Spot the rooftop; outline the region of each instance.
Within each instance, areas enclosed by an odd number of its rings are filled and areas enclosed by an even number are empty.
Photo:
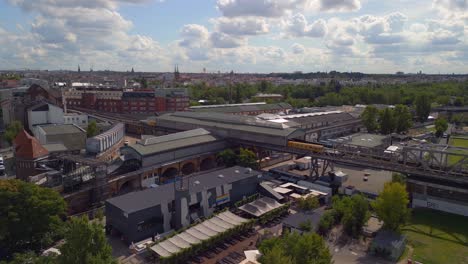
[[[181,148],[212,142],[220,140],[209,133],[207,130],[200,128],[198,129],[190,130],[182,132],[156,137],[146,137],[136,144],[131,145],[126,147],[133,149],[141,155],[143,156],[148,155],[152,155],[158,153]]]
[[[36,138],[30,135],[23,129],[16,137],[14,140],[15,156],[20,158],[27,159],[34,159],[46,156],[49,154],[48,150],[43,147]]]
[[[298,131],[298,129],[290,127],[284,124],[266,121],[252,116],[243,116],[212,112],[211,113],[205,112],[177,112],[175,113],[167,114],[157,117],[156,118],[158,124],[161,121],[169,121],[171,126],[177,127],[177,123],[185,123],[210,128],[210,127],[218,129],[221,128],[237,131],[243,131],[247,132],[280,136],[288,136]]]
[[[381,145],[385,142],[383,141],[389,137],[384,135],[370,134],[356,134],[351,136],[351,142],[349,142],[349,144],[366,147],[376,147]]]
[[[313,229],[317,228],[320,220],[325,210],[322,208],[318,208],[313,211],[305,212],[298,212],[294,214],[289,215],[282,221],[284,225],[291,228],[300,229],[301,224],[307,221],[310,221],[312,225]]]
[[[205,221],[190,228],[183,232],[161,242],[151,247],[151,250],[163,257],[167,257],[193,245],[201,243],[203,240],[207,240],[221,233],[247,222],[248,220],[234,214],[229,211],[225,211]]]
[[[246,112],[267,111],[281,111],[285,110],[292,109],[292,106],[286,103],[276,103],[272,104],[260,103],[247,103],[245,104],[234,104],[220,105],[200,106],[190,107],[190,110],[198,112],[212,112],[233,113]]]
[[[132,192],[124,195],[108,199],[107,202],[119,208],[126,213],[130,213],[153,207],[166,201],[170,201],[174,200],[174,183],[168,184],[136,192]],[[257,177],[262,174],[261,172],[244,168],[239,166],[232,167],[186,177],[188,181],[190,192],[194,193],[220,186],[224,184],[231,183],[252,177]],[[219,176],[223,174],[223,178]]]
[[[52,124],[50,125],[39,125],[41,129],[45,132],[46,135],[57,135],[68,134],[85,133],[85,131],[79,127],[73,124]]]
[[[258,217],[273,210],[282,206],[283,205],[279,203],[275,200],[269,197],[262,197],[252,202],[239,207],[239,209],[252,215],[256,217]]]
[[[47,151],[51,153],[54,152],[58,152],[69,151],[63,143],[53,143],[51,144],[46,144],[42,146],[47,150]]]

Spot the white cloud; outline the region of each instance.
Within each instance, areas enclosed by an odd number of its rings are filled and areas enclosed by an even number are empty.
[[[187,47],[196,46],[201,45],[199,44],[208,41],[209,33],[207,29],[207,28],[201,25],[195,24],[187,24],[189,25],[184,25],[181,31],[182,41],[181,39],[180,45],[183,46]]]
[[[322,12],[323,11],[346,12],[360,10],[361,6],[360,0],[319,0],[318,3],[319,8]]]
[[[214,48],[233,48],[241,46],[246,44],[246,42],[245,38],[239,37],[233,37],[229,35],[223,33],[217,32],[215,32],[211,34],[211,42]]]
[[[274,17],[280,17],[286,14],[291,11],[305,8],[310,4],[311,0],[218,0],[216,5],[219,11],[220,10],[224,16],[228,17],[249,16]]]
[[[291,47],[292,52],[295,54],[303,54],[305,51],[305,47],[303,45],[296,43],[294,43]]]
[[[227,34],[232,35],[237,35],[241,36],[248,35],[256,35],[265,34],[269,32],[269,26],[264,18],[254,17],[231,18],[225,17],[221,17],[219,18],[211,20],[215,27],[217,31]]]
[[[468,8],[468,1],[464,0],[434,0],[433,3],[433,7],[445,9],[446,11],[453,12],[467,12]]]
[[[303,36],[312,37],[323,37],[327,32],[327,27],[326,22],[322,19],[317,20],[310,24],[309,23],[303,14],[298,13],[293,16],[289,17],[287,20],[283,21],[283,26],[285,33],[285,37],[305,37]]]

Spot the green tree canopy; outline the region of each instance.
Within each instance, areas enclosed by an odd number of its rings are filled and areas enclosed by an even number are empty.
[[[431,109],[431,104],[429,96],[425,93],[416,96],[415,101],[415,105],[416,117],[417,115],[419,121],[422,122],[426,121],[430,113]]]
[[[372,203],[372,205],[377,215],[384,223],[384,228],[395,231],[399,231],[400,227],[409,219],[410,211],[408,207],[409,200],[405,185],[398,182],[391,182],[385,184],[384,189],[379,195],[377,199]]]
[[[218,153],[217,157],[220,159],[225,166],[230,167],[234,166],[237,162],[237,156],[233,150],[231,149],[226,149]]]
[[[394,119],[393,110],[387,107],[388,108],[383,109],[379,114],[380,116],[379,120],[380,132],[383,134],[389,134],[393,132],[395,127],[395,123]]]
[[[435,122],[436,135],[437,137],[441,137],[443,134],[448,128],[448,123],[446,119],[442,118],[437,118]]]
[[[303,210],[312,210],[317,208],[320,206],[319,202],[317,198],[311,195],[310,195],[305,198],[301,198],[298,202],[298,206]]]
[[[92,137],[96,136],[99,132],[96,121],[94,120],[93,120],[88,123],[87,132],[87,137]]]
[[[23,126],[21,122],[17,121],[13,121],[6,129],[4,135],[4,139],[11,145],[13,141],[19,133],[23,128]]]
[[[12,260],[8,262],[4,261],[0,262],[0,264],[57,264],[56,259],[55,257],[47,256],[37,256],[36,253],[35,253],[31,251],[27,251],[29,252],[21,253],[15,253]]]
[[[396,133],[402,133],[408,131],[412,126],[412,120],[413,118],[409,108],[407,106],[403,105],[396,105],[395,109],[394,109],[395,129]]]
[[[80,264],[84,263],[101,264],[117,264],[116,260],[112,256],[112,250],[107,241],[103,227],[103,226],[97,223],[90,223],[86,217],[79,217],[77,218],[72,218],[68,224],[68,230],[65,236],[66,243],[61,247],[61,254],[58,259],[60,264]]]
[[[392,182],[397,182],[402,184],[406,184],[406,176],[402,174],[398,173],[392,173]]]
[[[267,239],[261,243],[259,249],[262,253],[271,255],[270,251],[276,251],[275,255],[280,256],[286,260],[286,262],[288,258],[292,261],[284,263],[303,264],[332,264],[332,257],[326,244],[322,237],[315,233],[305,233],[301,235],[296,232],[292,232],[284,235],[280,238]],[[262,258],[261,263],[270,263]],[[274,264],[279,262],[270,262]]]
[[[287,255],[283,248],[279,245],[276,245],[272,247],[274,248],[268,249],[265,251],[260,259],[261,264],[262,263],[269,264],[293,264],[291,257]]]
[[[354,237],[358,237],[362,232],[362,228],[370,217],[369,204],[365,197],[361,195],[354,195],[350,197],[346,196],[342,198],[337,197],[333,197],[333,208],[336,212],[338,218],[341,219],[341,223],[343,224],[348,235],[350,235]]]
[[[378,109],[374,106],[371,105],[367,106],[361,115],[361,117],[362,121],[368,132],[375,132],[378,128],[377,118],[378,116]]]
[[[60,195],[56,191],[18,180],[0,180],[0,246],[5,252],[8,258],[17,252],[22,252],[30,250],[35,251],[48,246],[58,237],[63,234],[63,223],[62,218],[65,217],[66,209],[66,203]]]
[[[258,167],[256,155],[254,152],[248,149],[240,148],[240,152],[238,158],[238,165],[245,167],[252,168],[256,169]]]

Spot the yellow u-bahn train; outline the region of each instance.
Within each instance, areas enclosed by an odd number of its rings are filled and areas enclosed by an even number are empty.
[[[324,146],[318,144],[314,144],[305,142],[295,141],[288,141],[288,147],[307,150],[318,153],[323,153],[325,149]]]

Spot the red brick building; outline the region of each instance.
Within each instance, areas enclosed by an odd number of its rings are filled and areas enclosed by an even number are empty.
[[[154,90],[132,91],[110,90],[89,90],[91,89],[79,90],[74,90],[64,91],[64,96],[67,106],[71,108],[75,107],[84,108],[105,112],[120,113],[156,113],[163,112],[184,111],[188,109],[189,105],[189,98],[185,89],[160,89]]]
[[[39,142],[36,138],[30,135],[23,129],[17,136],[14,140],[14,150],[16,161],[15,163],[16,167],[16,177],[23,180],[27,181],[30,176],[36,175],[40,173],[37,169],[36,163],[44,158],[48,157],[49,153]]]
[[[155,93],[151,91],[136,91],[134,92],[124,92],[122,96],[122,113],[144,113],[163,112],[167,111],[166,104],[166,98],[162,97],[157,97]]]

